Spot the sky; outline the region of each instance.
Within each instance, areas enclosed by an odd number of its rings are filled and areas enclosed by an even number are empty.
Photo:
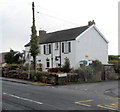
[[[89,20],[94,20],[96,24],[96,26],[109,42],[108,47],[108,54],[111,55],[118,55],[118,4],[119,0],[0,0],[0,52],[6,52],[12,49],[16,51],[21,51],[25,49],[24,45],[28,43],[30,39],[32,22],[32,2],[36,3],[35,4],[35,22],[37,31],[42,30],[46,30],[48,33],[61,30],[78,27],[87,25]]]

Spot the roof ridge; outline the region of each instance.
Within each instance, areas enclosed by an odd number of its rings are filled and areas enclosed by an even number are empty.
[[[84,27],[88,27],[89,29],[89,26],[87,25],[85,26],[83,26],[71,28],[60,30],[47,33],[44,35],[49,34],[59,32],[65,31],[72,30]]]
[[[90,27],[90,26],[87,25],[85,26],[78,27],[66,29],[58,31],[47,33],[43,35],[38,36],[42,39],[40,39],[40,44],[44,44],[49,43],[59,42],[66,41],[75,40],[75,38]],[[29,46],[29,43],[25,45],[25,46]]]

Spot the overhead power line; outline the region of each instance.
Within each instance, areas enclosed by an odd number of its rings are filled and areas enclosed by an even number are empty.
[[[71,24],[78,25],[78,24],[65,19],[54,16],[48,14],[38,11],[37,12],[38,15],[39,13],[46,16],[53,18],[57,20],[60,20]]]

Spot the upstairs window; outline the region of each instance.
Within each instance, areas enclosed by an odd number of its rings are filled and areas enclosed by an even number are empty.
[[[62,43],[62,53],[64,53],[64,43]]]
[[[48,51],[50,55],[51,53],[51,45],[49,43],[49,51]]]
[[[68,42],[68,51],[71,52],[71,42]]]
[[[71,42],[66,42],[62,43],[62,53],[67,53],[71,52]]]
[[[47,54],[45,55],[50,54],[51,54],[51,44],[46,44],[48,45],[44,45],[44,54]]]
[[[56,44],[55,42],[55,50],[58,50],[59,46],[59,45],[58,41]]]

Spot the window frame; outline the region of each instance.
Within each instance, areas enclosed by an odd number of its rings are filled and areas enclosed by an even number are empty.
[[[59,43],[57,41],[55,44],[55,50],[58,50],[59,48]]]
[[[65,41],[66,42],[62,42],[62,53],[67,54],[71,52],[71,42]]]
[[[48,59],[46,59],[46,68],[50,68],[50,60]]]
[[[51,54],[51,44],[45,44],[43,50],[44,50],[44,54],[47,55]]]

